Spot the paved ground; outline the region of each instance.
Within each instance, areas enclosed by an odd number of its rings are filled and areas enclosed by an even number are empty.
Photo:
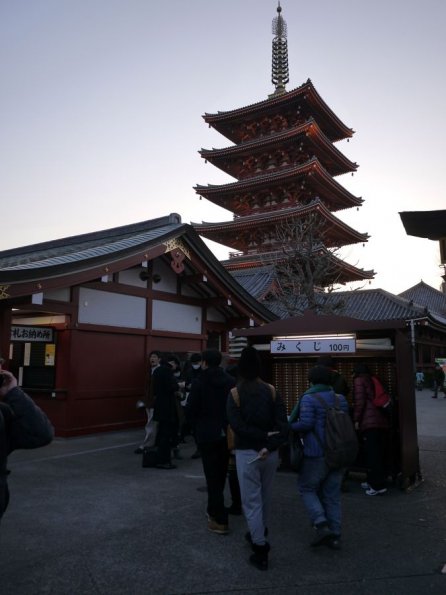
[[[183,452],[186,458],[172,471],[140,468],[140,458],[132,453],[143,432],[135,431],[58,440],[44,449],[15,453],[10,457],[12,502],[0,528],[0,594],[5,595],[69,595],[159,594],[316,595],[374,594],[393,595],[445,595],[446,576],[440,572],[446,561],[446,399],[433,400],[429,391],[416,393],[419,424],[420,452],[424,483],[408,495],[393,487],[385,497],[367,498],[359,487],[360,477],[350,480],[350,492],[343,494],[344,520],[344,549],[338,553],[321,547],[315,551],[307,546],[312,531],[295,489],[295,474],[279,472],[275,485],[275,512],[271,525],[271,556],[269,572],[261,572],[247,564],[250,549],[244,542],[245,523],[242,517],[231,517],[231,535],[219,536],[209,533],[206,529],[204,480],[200,460],[190,460],[193,444],[184,445]]]

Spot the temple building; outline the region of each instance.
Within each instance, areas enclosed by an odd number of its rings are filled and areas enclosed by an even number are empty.
[[[274,92],[265,100],[238,109],[203,115],[205,122],[233,143],[230,147],[218,149],[203,149],[199,152],[204,159],[233,177],[235,181],[217,185],[197,185],[194,190],[202,197],[231,212],[234,217],[229,221],[193,223],[194,228],[203,237],[228,246],[233,250],[223,264],[244,287],[265,283],[264,293],[254,292],[261,301],[268,293],[278,264],[284,257],[284,246],[290,248],[292,233],[288,230],[305,227],[304,222],[312,221],[317,228],[318,241],[311,249],[316,257],[323,253],[330,263],[328,277],[323,279],[319,289],[336,284],[372,279],[375,272],[363,270],[347,263],[336,252],[339,248],[367,241],[369,236],[352,228],[340,220],[334,213],[362,205],[362,199],[352,194],[336,180],[337,176],[355,172],[358,166],[339,151],[335,142],[352,138],[353,130],[345,125],[323,100],[310,80],[293,90],[285,91],[288,77],[287,31],[279,3],[276,17],[273,21],[273,50],[272,81],[275,86]]]
[[[0,252],[0,353],[24,389],[49,415],[59,437],[136,427],[144,425],[144,417],[134,404],[144,397],[149,354],[153,349],[175,354],[183,361],[192,353],[208,348],[228,352],[228,333],[237,327],[246,328],[274,320],[274,314],[243,289],[221,265],[190,225],[184,224],[177,213],[167,216],[118,227],[6,250]]]

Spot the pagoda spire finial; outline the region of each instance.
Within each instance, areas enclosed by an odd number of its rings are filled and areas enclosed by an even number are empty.
[[[289,82],[287,37],[287,25],[281,14],[282,10],[279,0],[277,10],[278,15],[272,20],[272,32],[274,36],[272,43],[272,82],[275,86],[275,91],[272,95],[279,95],[286,92],[285,84]]]

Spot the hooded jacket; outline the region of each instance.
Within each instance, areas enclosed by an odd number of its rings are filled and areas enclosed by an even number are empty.
[[[212,366],[201,371],[201,374],[193,381],[185,410],[186,410],[186,418],[193,428],[195,437],[198,444],[208,442],[215,442],[226,436],[227,423],[226,408],[226,404],[229,391],[235,384],[235,380],[219,366]]]
[[[361,432],[372,429],[380,429],[387,430],[390,426],[389,420],[385,413],[373,404],[374,392],[373,382],[368,374],[359,374],[354,379],[354,421],[359,423],[359,428]]]
[[[44,412],[19,388],[15,387],[8,392],[0,404],[0,519],[5,511],[9,500],[9,495],[7,483],[7,457],[13,450],[21,448],[30,449],[44,446],[52,441],[54,434],[54,429]]]

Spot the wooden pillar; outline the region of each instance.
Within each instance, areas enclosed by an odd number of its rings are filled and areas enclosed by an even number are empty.
[[[2,308],[0,311],[0,355],[6,362],[9,358],[9,354],[11,333],[11,319],[12,317],[10,308]]]
[[[416,406],[416,401],[414,383],[414,372],[412,353],[412,348],[409,335],[405,329],[398,329],[395,333],[396,365],[398,398],[398,406],[400,438],[401,460],[401,468],[403,479],[403,487],[409,487],[409,485],[415,482],[419,473],[419,453],[417,427]]]

